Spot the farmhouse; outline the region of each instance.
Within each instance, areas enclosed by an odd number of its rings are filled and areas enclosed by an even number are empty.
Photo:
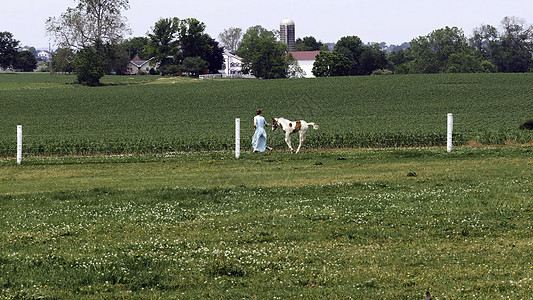
[[[292,52],[288,52],[293,55],[293,56],[297,61],[299,65],[304,72],[304,77],[307,78],[311,78],[315,77],[312,73],[313,64],[314,64],[316,57],[320,52],[321,51],[290,51]]]
[[[224,50],[223,54],[224,60],[224,66],[223,64],[224,69],[218,71],[225,77],[242,77],[242,60],[244,59],[232,53],[227,50]]]
[[[150,65],[151,58],[148,60],[143,60],[139,58],[140,57],[136,55],[127,65],[126,74],[134,75],[137,74],[142,74],[149,73],[151,66]],[[151,67],[153,68],[155,69],[157,67]]]
[[[42,61],[46,62],[51,59],[51,55],[50,52],[45,50],[42,50],[37,53],[37,57],[36,57],[38,61]]]

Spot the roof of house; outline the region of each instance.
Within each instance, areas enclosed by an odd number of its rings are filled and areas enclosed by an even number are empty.
[[[291,51],[290,54],[292,54],[295,59],[299,61],[304,60],[310,60],[314,61],[316,57],[320,52],[321,51]]]
[[[242,61],[243,59],[242,57],[235,55],[237,54],[232,53],[229,51],[225,49],[224,50],[223,54],[232,58]]]
[[[150,61],[148,60],[143,60],[138,57],[138,55],[137,55],[129,62],[132,64],[136,66],[137,67],[141,67],[148,62]]]

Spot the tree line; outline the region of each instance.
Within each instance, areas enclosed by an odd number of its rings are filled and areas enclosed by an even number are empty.
[[[206,24],[196,19],[165,18],[157,21],[146,36],[123,39],[130,31],[122,12],[129,9],[129,0],[77,0],[77,6],[68,9],[58,17],[52,17],[46,20],[46,30],[59,47],[53,55],[53,71],[76,72],[80,84],[99,85],[101,77],[110,73],[120,74],[125,72],[127,63],[136,56],[146,60],[150,59],[152,70],[160,74],[188,74],[194,76],[204,72],[217,73],[223,66],[223,54],[224,48],[242,57],[242,71],[260,78],[281,78],[302,76],[302,71],[297,62],[288,52],[288,46],[279,41],[279,32],[275,30],[270,31],[259,25],[251,27],[244,32],[239,28],[225,29],[218,37],[219,42],[205,33]],[[505,17],[499,32],[493,25],[482,25],[475,29],[471,37],[466,37],[462,29],[455,27],[445,27],[416,38],[401,47],[391,47],[385,52],[382,44],[364,44],[358,36],[344,36],[334,44],[325,44],[311,36],[296,39],[296,51],[319,51],[312,72],[316,77],[382,74],[477,72],[529,72],[533,67],[533,26],[528,26],[524,20],[513,17]],[[1,32],[0,37],[0,68],[22,66],[28,51],[17,51],[18,43],[9,32]]]
[[[296,39],[295,51],[320,51],[313,66],[312,74],[318,77],[380,74],[435,73],[513,72],[530,72],[533,68],[533,26],[528,26],[524,20],[516,17],[505,17],[501,23],[501,32],[491,25],[483,25],[474,29],[472,37],[466,37],[462,29],[455,27],[447,27],[435,30],[427,35],[415,38],[410,42],[384,50],[384,45],[375,43],[365,45],[358,36],[345,36],[338,40],[329,52],[330,45],[324,44],[311,36]],[[277,78],[291,76],[298,72],[298,68],[285,50],[278,49],[274,46],[276,31],[269,32],[258,26],[250,28],[243,36],[240,28],[229,28],[219,35],[219,39],[224,46],[234,51],[244,59],[244,72],[249,72],[264,78]],[[273,70],[278,70],[275,75],[271,74]]]
[[[396,49],[387,53],[381,51],[381,46],[377,44],[369,45],[363,45],[359,38],[355,36],[340,38],[332,52],[321,52],[317,57],[313,70],[314,76],[332,76],[365,75],[376,73],[393,73],[397,74],[418,73],[467,73],[490,72],[530,72],[533,67],[533,26],[528,26],[524,20],[514,17],[505,17],[502,21],[502,32],[491,25],[483,25],[474,29],[473,35],[467,39],[462,29],[455,27],[447,27],[435,30],[427,35],[414,38],[405,49]]]
[[[533,26],[528,26],[524,20],[514,17],[505,17],[501,23],[502,31],[498,31],[493,25],[483,25],[474,29],[473,34],[470,38],[465,37],[464,32],[456,27],[447,27],[436,30],[427,35],[416,38],[411,41],[409,48],[393,52],[389,55],[389,61],[395,73],[463,73],[486,72],[530,72],[533,66]]]
[[[123,39],[124,35],[131,32],[122,13],[129,8],[129,0],[78,0],[76,7],[68,9],[58,17],[51,17],[46,22],[46,31],[55,41],[60,46],[53,58],[53,65],[56,70],[71,72],[76,72],[79,83],[90,85],[99,85],[101,77],[109,73],[121,74],[125,72],[128,62],[136,56],[146,59],[151,58],[150,63],[151,67],[163,75],[183,72],[194,75],[204,71],[216,72],[221,68],[223,61],[223,50],[214,39],[204,32],[205,24],[193,18],[181,20],[177,18],[168,18],[158,20],[146,37],[137,37],[127,40]]]
[[[0,68],[5,69],[11,68],[21,70],[26,72],[33,71],[37,66],[37,60],[34,52],[36,52],[34,48],[30,50],[18,51],[19,47],[20,41],[14,39],[13,34],[9,32],[0,32]]]

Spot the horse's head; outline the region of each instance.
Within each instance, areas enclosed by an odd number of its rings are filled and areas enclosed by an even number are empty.
[[[272,131],[275,131],[279,125],[278,120],[279,119],[273,118],[272,119]]]

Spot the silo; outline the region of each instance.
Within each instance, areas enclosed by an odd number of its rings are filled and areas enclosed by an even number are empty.
[[[283,19],[280,24],[280,38],[281,42],[286,43],[288,46],[289,51],[294,51],[295,49],[295,25],[294,20],[286,18],[288,19]]]

